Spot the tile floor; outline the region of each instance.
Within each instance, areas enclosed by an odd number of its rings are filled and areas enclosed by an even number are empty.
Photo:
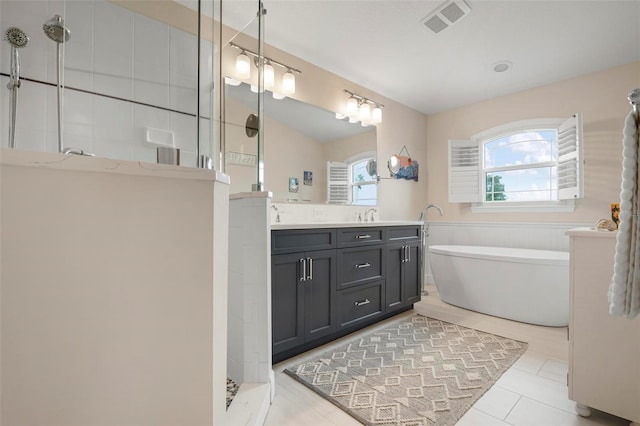
[[[566,381],[568,352],[567,329],[536,326],[497,318],[461,309],[444,303],[440,299],[435,286],[427,286],[429,295],[423,297],[422,301],[414,305],[415,312],[442,320],[528,342],[528,350],[476,403],[458,422],[456,426],[515,425],[547,426],[600,425],[628,425],[628,421],[594,410],[590,418],[582,418],[575,414],[573,402],[568,399]],[[351,338],[348,336],[273,366],[276,380],[276,395],[264,425],[356,425],[361,424],[332,404],[283,373],[284,369],[300,360],[314,355]],[[378,324],[359,332],[365,332],[382,325]],[[409,312],[401,315],[413,314]]]

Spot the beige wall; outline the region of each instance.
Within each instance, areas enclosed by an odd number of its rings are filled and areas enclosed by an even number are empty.
[[[315,203],[324,203],[326,199],[326,167],[323,146],[320,142],[289,127],[278,121],[267,117],[264,124],[265,162],[265,182],[266,190],[273,192],[273,199],[277,201],[284,201],[288,199],[303,200]],[[257,137],[250,138],[246,136],[244,122],[248,114],[256,111],[229,97],[226,101],[226,119],[225,123],[226,145],[227,151],[243,152],[247,154],[257,155]],[[251,185],[255,183],[257,178],[257,168],[241,165],[227,164],[227,171],[231,179],[231,193],[246,192],[251,191]],[[288,177],[297,177],[299,181],[299,193],[291,193],[288,189]],[[313,171],[313,185],[307,186],[303,184],[303,171]]]
[[[376,136],[375,128],[370,131],[349,137],[336,140],[329,142],[323,144],[324,157],[327,161],[331,160],[333,161],[344,162],[354,156],[364,152],[377,151]]]
[[[600,218],[608,217],[609,203],[618,201],[620,188],[622,127],[624,119],[631,109],[626,95],[634,88],[640,87],[640,62],[501,97],[438,114],[428,116],[426,137],[428,202],[440,205],[446,213],[442,218],[435,215],[429,219],[452,221],[516,221],[594,223]],[[532,118],[567,117],[576,112],[583,113],[585,176],[585,198],[578,200],[574,213],[472,213],[469,203],[449,204],[447,200],[447,144],[449,139],[466,139],[479,132],[505,123]]]
[[[0,272],[1,397],[1,425],[55,424],[60,425],[135,424],[174,425],[219,424],[224,416],[226,346],[228,186],[205,180],[192,180],[186,168],[186,178],[168,178],[117,174],[119,169],[141,170],[138,164],[92,158],[3,150],[0,174],[2,200],[0,214],[1,253]],[[7,166],[7,158],[38,155],[33,162],[47,167]],[[91,168],[96,164],[115,172],[111,173],[50,169],[68,164]],[[149,174],[172,168],[148,165]]]

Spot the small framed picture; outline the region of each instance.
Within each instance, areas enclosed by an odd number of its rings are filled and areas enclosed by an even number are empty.
[[[289,192],[293,193],[297,193],[298,192],[299,184],[298,178],[294,177],[290,177],[289,180]]]
[[[614,223],[615,221],[616,226],[619,226],[620,218],[619,220],[620,207],[620,203],[612,203],[610,204],[611,214],[611,219]]]
[[[310,171],[304,171],[304,179],[303,181],[304,185],[311,186],[312,186],[313,182],[313,173]]]

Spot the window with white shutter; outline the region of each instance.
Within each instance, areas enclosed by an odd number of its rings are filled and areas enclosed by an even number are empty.
[[[346,163],[342,163],[333,161],[327,161],[327,197],[328,203],[339,204],[345,204],[349,203],[349,167]]]
[[[494,128],[476,135],[469,141],[449,141],[449,202],[471,202],[473,211],[572,211],[575,205],[572,200],[583,197],[582,124],[580,113],[568,119],[535,119],[516,122]]]

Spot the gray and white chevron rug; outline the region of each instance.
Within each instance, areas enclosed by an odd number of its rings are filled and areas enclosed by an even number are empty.
[[[526,350],[526,343],[419,315],[415,315],[398,320],[284,371],[366,425],[438,426],[453,425],[469,409]]]

